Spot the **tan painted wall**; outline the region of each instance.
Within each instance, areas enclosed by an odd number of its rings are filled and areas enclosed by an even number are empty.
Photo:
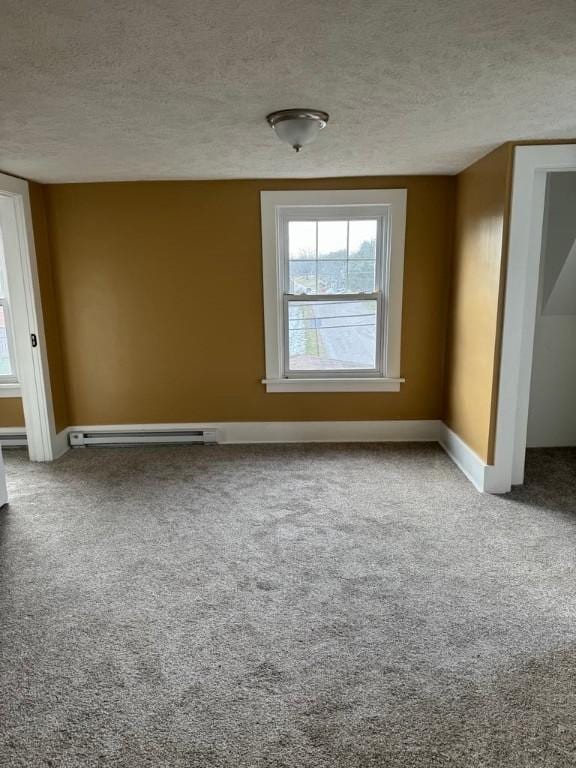
[[[69,424],[90,424],[211,421],[438,419],[442,414],[445,330],[455,179],[448,177],[371,178],[283,181],[146,182],[55,185],[45,187],[52,252],[53,273],[62,337],[65,389],[68,396]],[[264,355],[259,192],[264,189],[362,188],[407,187],[408,201],[402,348],[402,373],[407,380],[400,393],[308,394],[267,394],[260,382],[264,375]]]
[[[505,245],[507,240],[508,210],[513,146],[504,145],[460,173],[457,180],[456,223],[446,361],[445,421],[485,462],[493,463],[493,453],[500,349],[502,296],[504,287]]]
[[[22,407],[22,400],[18,397],[13,398],[0,398],[0,427],[24,427],[24,417]]]

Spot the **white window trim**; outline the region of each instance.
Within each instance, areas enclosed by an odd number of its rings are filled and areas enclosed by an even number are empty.
[[[17,398],[21,397],[22,393],[20,384],[16,382],[12,383],[8,383],[0,382],[0,398]]]
[[[407,191],[403,189],[332,190],[261,192],[262,243],[266,368],[266,377],[263,381],[267,392],[350,392],[399,391],[404,380],[400,374],[401,331],[406,209]],[[387,283],[383,286],[385,310],[383,318],[386,350],[385,375],[314,377],[309,374],[301,377],[285,376],[283,365],[283,305],[281,265],[278,245],[280,234],[278,209],[301,206],[306,207],[315,206],[366,207],[383,205],[389,207],[389,260],[387,266]]]

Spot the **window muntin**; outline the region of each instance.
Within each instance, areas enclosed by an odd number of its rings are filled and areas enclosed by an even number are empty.
[[[388,208],[380,205],[376,214],[372,208],[367,214],[356,210],[339,212],[339,206],[329,206],[320,211],[279,210],[279,249],[283,307],[283,376],[288,377],[330,377],[346,375],[363,376],[383,376],[385,356],[383,346],[385,267],[388,257]]]

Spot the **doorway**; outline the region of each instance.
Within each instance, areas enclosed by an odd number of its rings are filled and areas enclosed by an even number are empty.
[[[18,393],[21,398],[30,461],[50,461],[62,453],[55,427],[39,284],[28,185],[27,181],[0,173],[0,235],[2,242],[2,285],[0,307],[5,329],[0,335],[0,348],[5,335],[5,351],[3,365],[0,359],[0,385],[11,395]]]
[[[527,431],[527,448],[576,446],[576,171],[552,172],[547,175],[540,272],[535,327]]]
[[[504,307],[494,467],[494,485],[496,492],[506,492],[514,485],[523,484],[526,450],[528,439],[528,423],[537,320],[542,309],[543,296],[540,287],[546,292],[552,282],[552,295],[557,281],[551,279],[558,268],[563,269],[559,256],[547,276],[542,256],[546,239],[546,209],[550,186],[549,179],[557,175],[576,173],[576,144],[553,144],[552,145],[520,146],[515,149],[510,216],[510,226]],[[559,307],[557,295],[552,303]],[[546,282],[540,281],[543,270]]]

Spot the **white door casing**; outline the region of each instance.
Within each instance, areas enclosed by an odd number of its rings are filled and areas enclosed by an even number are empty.
[[[28,184],[25,180],[0,173],[0,226],[3,237],[7,279],[13,326],[16,358],[20,381],[27,436],[29,456],[31,461],[49,461],[57,457],[62,451],[56,433],[40,292]],[[37,343],[33,347],[33,336]]]
[[[488,490],[495,492],[508,492],[512,485],[523,483],[527,433],[528,415],[542,245],[542,235],[545,207],[546,177],[549,172],[576,171],[576,145],[572,144],[521,146],[515,149],[503,323],[494,466],[490,470]]]

